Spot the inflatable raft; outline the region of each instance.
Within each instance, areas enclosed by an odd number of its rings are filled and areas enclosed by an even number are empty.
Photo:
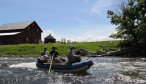
[[[94,63],[90,60],[85,61],[71,64],[68,63],[64,65],[60,65],[52,64],[52,68],[50,69],[52,69],[56,72],[67,73],[74,73],[83,72],[89,69],[93,64]],[[51,64],[45,64],[43,63],[38,59],[36,63],[37,68],[42,69],[49,69],[50,65]]]

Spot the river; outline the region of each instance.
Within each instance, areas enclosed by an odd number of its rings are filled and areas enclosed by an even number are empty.
[[[130,58],[112,57],[99,57],[89,58],[85,57],[81,59],[83,60],[87,60],[88,59],[93,60],[94,64],[87,72],[78,74],[66,74],[54,72],[48,73],[48,71],[42,70],[37,69],[35,65],[36,58],[19,58],[9,57],[11,58],[5,57],[0,57],[0,84],[125,84],[129,83],[131,84],[135,83],[146,84],[146,58]]]

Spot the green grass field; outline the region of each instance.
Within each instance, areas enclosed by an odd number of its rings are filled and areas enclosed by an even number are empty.
[[[104,46],[110,48],[117,48],[117,46],[120,41],[103,41],[99,42],[89,42],[73,43],[65,43],[67,44],[60,43],[56,43],[40,44],[27,44],[11,45],[0,45],[0,56],[20,56],[18,57],[23,56],[28,56],[30,57],[35,56],[39,56],[41,52],[45,46],[48,47],[48,51],[50,51],[52,46],[56,46],[58,51],[62,56],[66,55],[67,51],[68,51],[69,45],[73,45],[75,46],[77,50],[81,48],[87,50],[91,52],[96,52],[96,51],[101,49],[100,45],[101,46]]]

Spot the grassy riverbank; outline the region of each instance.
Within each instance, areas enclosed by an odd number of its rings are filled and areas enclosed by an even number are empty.
[[[73,45],[77,48],[75,49],[79,49],[81,48],[91,52],[97,52],[95,51],[100,50],[103,48],[99,46],[104,46],[106,48],[117,48],[117,46],[119,42],[120,41],[102,41],[100,42],[89,42],[73,43],[65,43],[67,44],[60,43],[56,43],[40,44],[27,44],[11,45],[0,45],[0,56],[20,56],[18,57],[23,56],[28,56],[30,57],[35,56],[39,56],[40,54],[40,53],[44,47],[45,46],[49,47],[48,48],[48,51],[50,51],[52,46],[56,46],[57,47],[59,52],[61,55],[65,55],[67,53],[69,45]]]

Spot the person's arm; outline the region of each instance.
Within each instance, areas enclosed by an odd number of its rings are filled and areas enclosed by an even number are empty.
[[[81,55],[75,55],[74,50],[73,52],[73,56],[77,57],[81,57]]]
[[[46,50],[46,55],[50,56],[49,55],[51,54],[47,51]]]
[[[59,55],[58,51],[57,53],[56,51],[57,55]]]
[[[51,58],[50,57],[50,55],[48,51],[46,51],[44,57],[47,59]]]

